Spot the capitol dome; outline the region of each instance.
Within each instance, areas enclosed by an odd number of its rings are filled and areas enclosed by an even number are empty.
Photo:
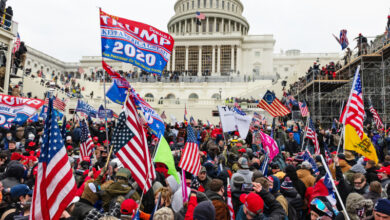
[[[174,4],[175,15],[170,20],[168,24],[168,31],[172,34],[181,35],[179,34],[194,33],[207,33],[211,34],[216,32],[223,33],[239,32],[243,35],[247,35],[249,28],[249,24],[242,14],[244,7],[240,0],[179,0]],[[205,20],[202,21],[201,25],[197,25],[195,13],[200,12],[205,15]]]

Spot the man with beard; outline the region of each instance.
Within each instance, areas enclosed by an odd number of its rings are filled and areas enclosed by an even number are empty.
[[[353,183],[352,181],[353,187],[352,193],[353,192],[355,192],[361,194],[359,195],[364,195],[364,194],[369,192],[369,185],[367,184],[365,176],[361,173],[356,173],[353,178]]]

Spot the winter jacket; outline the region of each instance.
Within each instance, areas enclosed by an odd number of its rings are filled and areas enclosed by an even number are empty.
[[[91,204],[88,200],[81,198],[80,201],[75,204],[75,207],[71,215],[75,217],[75,220],[84,220],[85,218],[92,209],[94,209],[93,204]]]
[[[298,210],[302,210],[304,207],[304,203],[303,199],[295,188],[291,188],[293,189],[281,189],[281,192],[282,194],[288,202],[288,204],[292,206],[298,211]]]
[[[299,169],[298,171],[297,169],[297,174],[299,179],[305,184],[306,188],[309,187],[314,186],[314,185],[316,178],[312,175],[310,171],[306,169]]]
[[[376,203],[381,197],[381,195],[375,192],[371,192],[371,191],[363,195],[365,199],[369,199],[373,201],[373,204],[377,204]]]
[[[100,211],[95,208],[91,209],[87,214],[85,218],[85,220],[98,220],[102,218],[102,217],[109,216],[113,216],[119,218],[121,214],[120,210],[121,206],[121,204],[117,203],[115,203],[114,207],[109,209],[109,212],[103,212],[105,213],[98,212]]]
[[[388,179],[384,179],[380,181],[381,183],[382,189],[385,189],[386,185],[388,185],[390,182],[390,178],[386,178]]]
[[[252,183],[252,178],[253,172],[249,170],[243,169],[239,169],[237,172],[232,175],[231,182],[234,182],[234,179],[238,176],[242,176],[244,178],[244,182],[247,183]],[[235,190],[237,190],[235,186],[234,185],[233,183],[232,186],[232,191]]]
[[[375,171],[379,169],[376,167],[370,167],[372,168],[368,168],[366,171],[366,172],[365,176],[368,183],[371,183],[373,181],[380,181],[378,177],[377,176],[377,171]]]
[[[230,214],[229,209],[223,197],[217,193],[210,190],[206,192],[206,196],[207,196],[210,201],[211,199],[211,201],[215,208],[216,212],[216,220],[226,220],[230,219]]]

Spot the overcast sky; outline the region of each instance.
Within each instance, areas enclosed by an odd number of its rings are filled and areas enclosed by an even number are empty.
[[[174,13],[173,7],[176,0],[8,0],[7,4],[12,6],[14,13],[14,20],[19,23],[19,32],[22,40],[32,47],[61,60],[76,62],[83,56],[94,55],[99,55],[100,49],[98,7],[100,6],[107,13],[152,25],[167,32],[167,24],[170,18]],[[369,36],[374,36],[384,32],[388,14],[390,9],[390,0],[324,0],[320,1],[312,0],[241,0],[244,5],[244,15],[249,22],[250,26],[249,34],[255,35],[268,34],[273,34],[276,41],[274,52],[279,53],[281,49],[285,50],[292,49],[299,49],[303,52],[340,52],[340,47],[332,36],[332,32],[338,36],[340,29],[348,29],[348,37],[350,41],[360,33]]]

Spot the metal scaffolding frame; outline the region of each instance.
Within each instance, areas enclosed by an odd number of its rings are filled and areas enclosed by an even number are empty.
[[[335,118],[338,119],[342,110],[342,105],[347,102],[350,92],[354,75],[357,68],[360,64],[360,71],[362,82],[363,95],[366,112],[368,112],[369,104],[369,99],[371,99],[373,105],[382,119],[383,123],[390,125],[390,101],[390,87],[390,42],[373,53],[359,56],[336,72],[337,80],[330,80],[314,79],[314,73],[312,79],[299,87],[292,90],[292,95],[301,100],[306,100],[308,106],[312,117],[315,120],[319,119],[325,128],[330,128]],[[371,122],[369,117],[365,122]]]

